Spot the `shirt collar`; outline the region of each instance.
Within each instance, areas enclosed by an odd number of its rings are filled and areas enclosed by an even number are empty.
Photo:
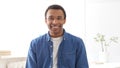
[[[67,34],[64,28],[63,39],[64,40],[68,39],[67,38]],[[50,41],[51,39],[49,32],[47,34],[47,41]]]

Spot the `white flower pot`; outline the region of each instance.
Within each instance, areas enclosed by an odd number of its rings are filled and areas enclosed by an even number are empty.
[[[105,51],[101,52],[103,51],[99,52],[99,56],[98,59],[100,60],[97,60],[101,63],[103,63],[107,62],[107,53]]]

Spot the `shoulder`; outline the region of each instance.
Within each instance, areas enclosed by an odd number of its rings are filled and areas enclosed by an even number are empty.
[[[31,40],[33,41],[30,42],[33,42],[38,43],[38,42],[46,40],[47,36],[47,32],[46,34],[41,35]]]
[[[73,44],[76,49],[80,49],[84,48],[84,43],[82,39],[82,38],[69,33],[66,33],[66,37],[67,35],[66,39],[72,44]]]
[[[70,33],[66,33],[66,37],[73,40],[78,41],[82,41],[82,38],[74,35]]]
[[[82,38],[69,33],[66,33],[66,36],[67,40],[68,40],[72,42],[77,45],[84,46],[84,42]]]

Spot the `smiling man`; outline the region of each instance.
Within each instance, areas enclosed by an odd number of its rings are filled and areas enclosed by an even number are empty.
[[[65,23],[66,19],[65,19],[63,11],[59,9],[51,9],[47,10],[47,12],[45,14],[45,18],[46,16],[45,21],[48,26],[50,35],[52,36],[50,37],[59,37],[63,35],[63,24]]]
[[[50,5],[47,9],[45,13],[45,21],[47,25],[49,30],[48,33],[45,34],[39,37],[32,40],[31,43],[28,53],[28,55],[26,63],[26,68],[89,68],[87,58],[86,51],[83,40],[82,39],[71,34],[66,32],[64,28],[63,27],[63,26],[66,22],[66,13],[63,7],[59,5],[53,4],[55,5]]]

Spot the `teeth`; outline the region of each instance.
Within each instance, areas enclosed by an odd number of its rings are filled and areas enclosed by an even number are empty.
[[[52,26],[55,28],[59,28],[59,26]]]
[[[51,25],[51,27],[57,28],[61,26],[59,25]]]

